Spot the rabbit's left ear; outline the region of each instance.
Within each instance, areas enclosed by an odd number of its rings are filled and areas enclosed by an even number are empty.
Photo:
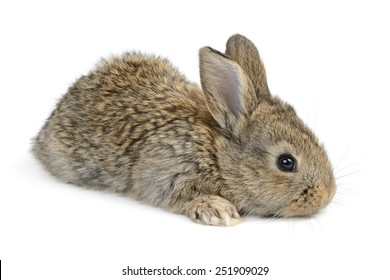
[[[223,54],[209,47],[205,47],[200,50],[200,74],[202,87],[208,108],[213,117],[219,124],[221,128],[235,129],[239,120],[247,116],[257,104],[257,98],[251,82],[248,78],[246,74],[236,62],[227,57]]]
[[[267,82],[265,69],[256,46],[248,39],[242,35],[236,34],[229,38],[226,44],[226,55],[239,64],[251,81],[258,96],[259,95],[270,95]]]

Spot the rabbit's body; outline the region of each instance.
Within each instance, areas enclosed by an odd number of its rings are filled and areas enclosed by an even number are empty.
[[[38,158],[42,161],[51,173],[65,181],[88,187],[126,193],[139,200],[158,206],[168,207],[178,196],[185,197],[209,180],[219,179],[217,163],[211,159],[215,159],[215,150],[212,144],[215,138],[214,131],[217,124],[208,112],[201,90],[198,86],[190,83],[165,60],[134,53],[102,62],[92,73],[78,80],[60,102],[50,119],[37,138],[34,149]],[[183,195],[177,182],[183,183],[189,180],[193,186],[183,189]]]
[[[203,91],[196,85],[191,83],[165,60],[136,53],[127,53],[121,57],[104,60],[92,71],[78,80],[61,100],[34,142],[33,151],[49,172],[65,181],[91,188],[124,193],[140,201],[186,215],[198,222],[216,225],[230,225],[239,222],[238,211],[244,214],[277,215],[287,216],[312,214],[329,202],[334,193],[334,178],[325,153],[313,135],[296,116],[292,108],[269,94],[260,60],[256,62],[259,70],[245,64],[239,56],[234,63],[235,48],[243,42],[250,44],[249,40],[237,35],[228,48],[232,59],[208,48],[201,49],[201,75]],[[308,158],[313,160],[306,169],[312,169],[309,177],[316,185],[303,187],[291,178],[294,174],[274,168],[274,158],[280,154],[293,153],[298,160],[313,152]],[[257,82],[252,76],[260,77]],[[227,97],[224,92],[231,92]]]

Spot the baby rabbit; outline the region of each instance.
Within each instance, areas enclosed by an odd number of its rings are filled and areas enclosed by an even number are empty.
[[[283,217],[312,215],[328,204],[334,195],[336,187],[332,168],[324,148],[305,124],[300,120],[291,106],[270,94],[263,65],[256,47],[251,41],[240,35],[234,35],[228,39],[225,55],[207,46],[199,50],[201,87],[190,82],[165,59],[133,52],[101,61],[89,74],[78,79],[63,97],[33,142],[33,153],[49,172],[64,181],[93,189],[106,190],[124,194],[142,202],[188,216],[195,222],[208,225],[229,226],[240,222],[240,215],[251,215]]]

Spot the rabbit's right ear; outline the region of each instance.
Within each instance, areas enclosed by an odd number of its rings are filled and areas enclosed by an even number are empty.
[[[257,99],[251,83],[246,74],[236,62],[227,57],[223,54],[209,47],[205,47],[200,50],[200,73],[201,83],[207,106],[214,119],[218,122],[221,128],[226,128],[235,131],[238,127],[238,121],[249,114],[256,105]]]

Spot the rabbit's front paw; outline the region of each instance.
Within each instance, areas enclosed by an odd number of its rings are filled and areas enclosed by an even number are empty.
[[[187,211],[189,217],[194,221],[201,224],[219,226],[232,226],[237,224],[241,222],[241,219],[234,205],[229,201],[221,197],[217,196],[210,195],[208,196],[203,196],[196,198],[192,201],[191,200],[190,206]]]

